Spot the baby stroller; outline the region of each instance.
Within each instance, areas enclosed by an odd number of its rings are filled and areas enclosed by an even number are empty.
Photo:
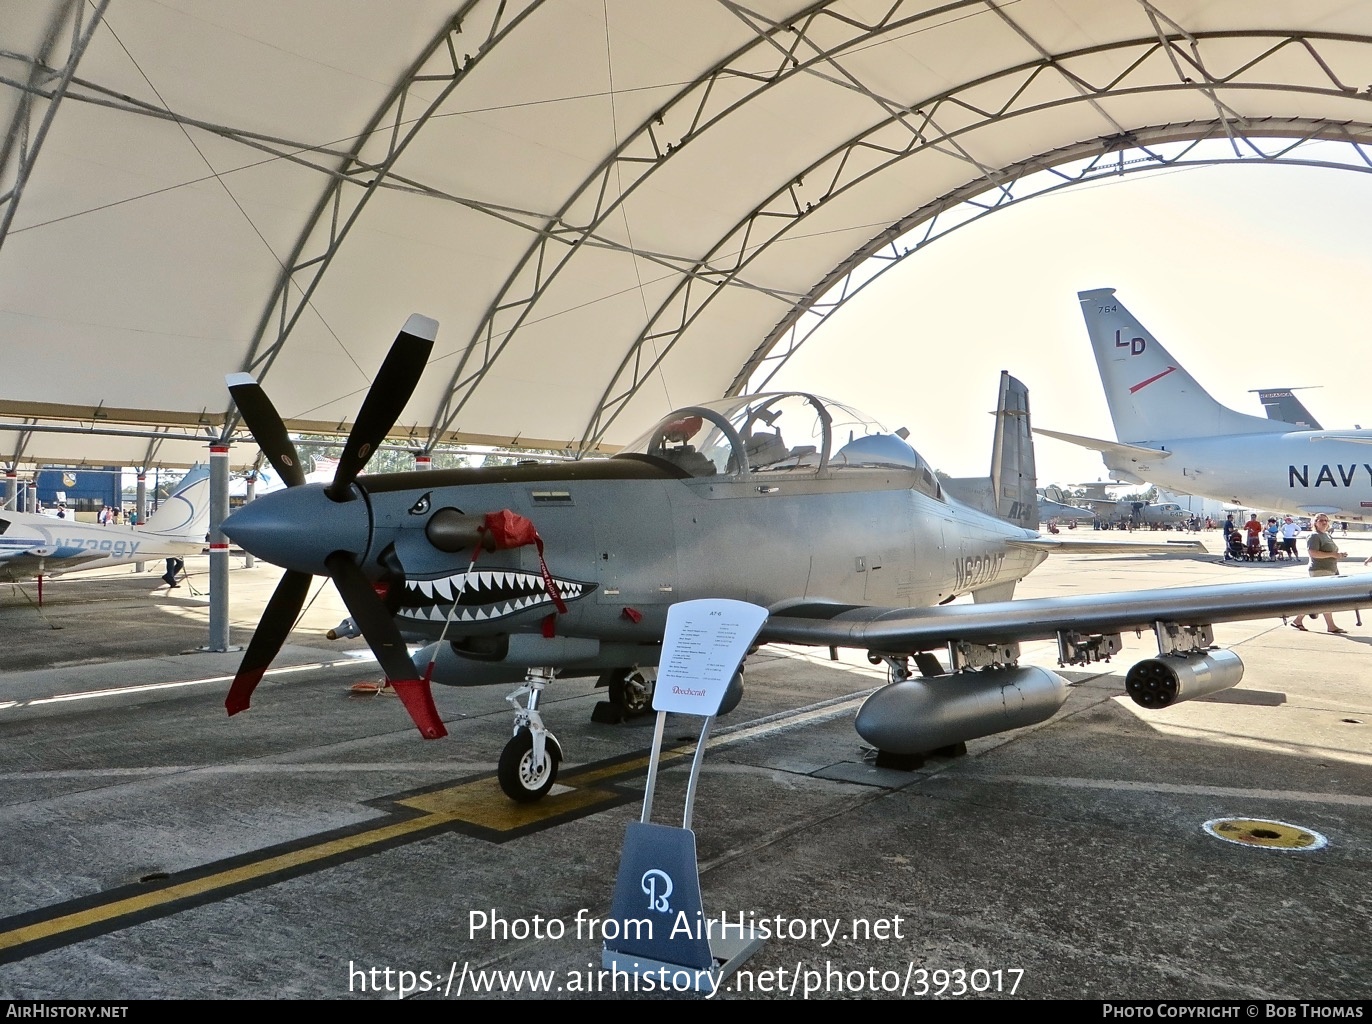
[[[1235,529],[1229,534],[1228,545],[1224,556],[1228,560],[1242,560],[1245,554],[1243,535],[1243,531]]]
[[[1244,557],[1247,561],[1262,561],[1262,546],[1261,535],[1258,533],[1252,533],[1248,535]]]

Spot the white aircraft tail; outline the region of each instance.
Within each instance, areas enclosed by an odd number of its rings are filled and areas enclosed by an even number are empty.
[[[1007,372],[1001,371],[990,477],[986,478],[945,478],[943,482],[946,490],[956,499],[1024,529],[1036,530],[1039,520],[1038,516],[1035,459],[1030,422],[1027,387]]]
[[[1268,419],[1234,411],[1216,401],[1114,296],[1114,288],[1078,292],[1080,303],[1118,440],[1129,443],[1232,434],[1281,432],[1281,426]]]
[[[175,490],[148,519],[141,531],[159,536],[165,539],[204,542],[208,531],[209,509],[210,474],[207,466],[199,465],[188,471]]]

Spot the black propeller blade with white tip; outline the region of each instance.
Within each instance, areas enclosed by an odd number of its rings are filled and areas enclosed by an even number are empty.
[[[376,448],[385,438],[406,406],[424,370],[436,336],[438,322],[415,313],[407,321],[395,340],[362,405],[339,461],[334,478],[327,493],[335,501],[346,501],[350,486]]]
[[[259,383],[248,373],[236,373],[226,376],[226,384],[245,423],[259,447],[287,486],[299,486],[306,481],[297,452],[281,418]]]
[[[334,502],[344,502],[370,455],[393,427],[417,385],[436,337],[437,321],[417,314],[411,316],[394,342],[363,402],[332,483],[322,493]],[[432,699],[428,680],[419,677],[394,620],[350,550],[336,550],[322,560],[349,611],[415,724],[427,739],[447,735]],[[225,701],[230,716],[247,708],[254,689],[284,643],[305,602],[312,573],[288,568],[269,602]],[[304,484],[304,475],[282,419],[259,384],[249,374],[233,374],[226,382],[253,437],[290,489]],[[293,519],[283,519],[281,505],[257,520],[259,541],[271,536],[278,552],[296,550]],[[243,534],[249,534],[249,526],[240,519]],[[302,521],[299,529],[308,531],[312,524]],[[287,528],[282,547],[282,524]]]

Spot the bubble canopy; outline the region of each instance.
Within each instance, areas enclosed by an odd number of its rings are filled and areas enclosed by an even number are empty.
[[[850,407],[813,394],[787,391],[724,399],[676,410],[622,450],[620,455],[643,455],[668,462],[689,477],[736,476],[764,473],[824,474],[831,471],[865,469],[902,470],[915,474],[921,489],[938,497],[935,475],[922,457],[901,437],[870,417]]]

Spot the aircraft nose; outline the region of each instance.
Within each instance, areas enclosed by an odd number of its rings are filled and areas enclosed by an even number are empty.
[[[325,560],[333,552],[348,551],[360,557],[369,546],[370,518],[367,503],[362,500],[335,502],[328,497],[323,485],[309,484],[264,495],[231,514],[223,524],[223,532],[246,551],[277,566],[317,575],[329,575]]]

